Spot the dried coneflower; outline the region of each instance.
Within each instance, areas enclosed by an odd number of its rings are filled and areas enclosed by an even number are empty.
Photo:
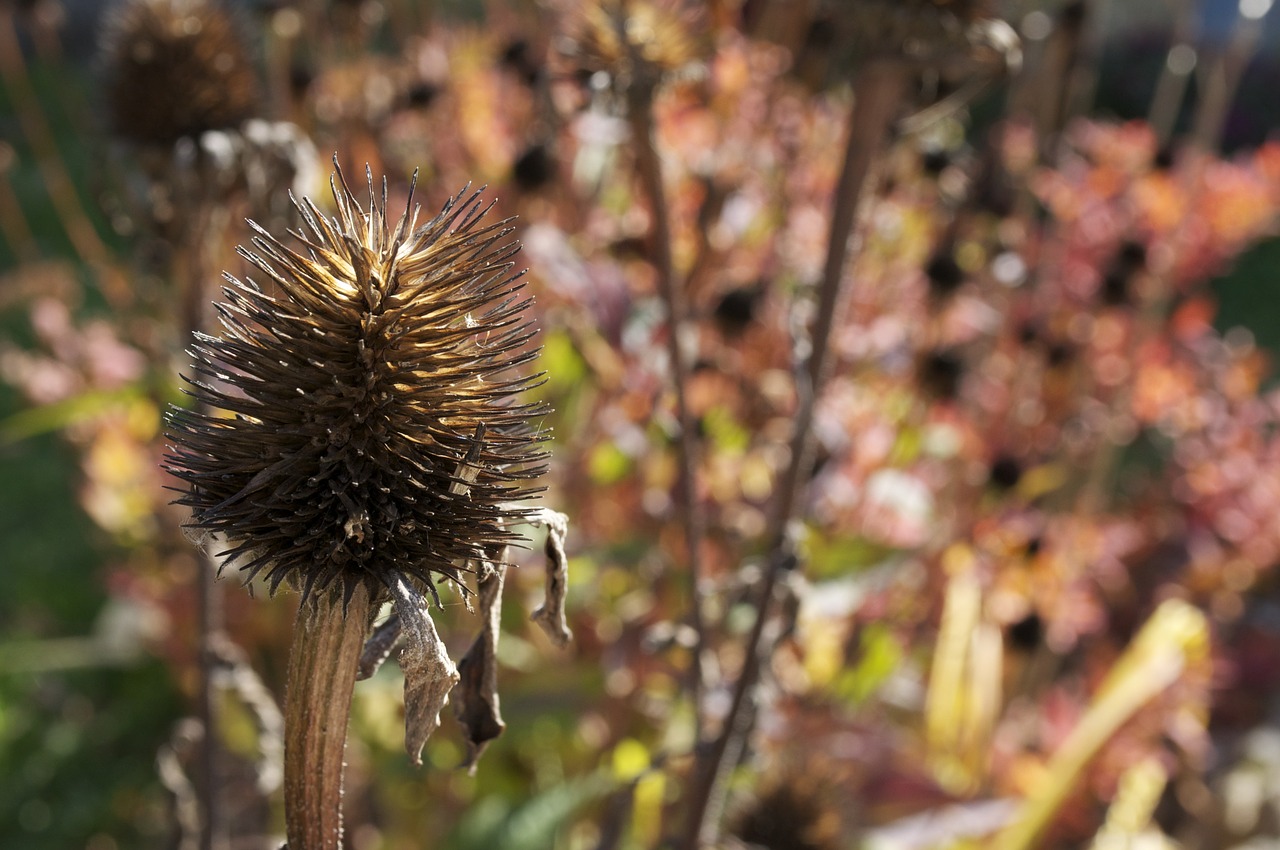
[[[838,812],[833,806],[831,789],[823,787],[819,778],[813,776],[789,775],[773,780],[736,818],[733,833],[750,847],[765,850],[830,850],[837,846],[841,823]]]
[[[427,613],[442,580],[466,592],[466,572],[489,571],[529,510],[516,506],[542,468],[539,430],[532,424],[545,408],[519,398],[535,379],[520,369],[536,355],[519,274],[513,274],[509,222],[486,223],[479,193],[460,193],[421,228],[411,205],[395,224],[387,221],[386,183],[377,197],[370,174],[368,210],[361,207],[338,171],[331,183],[337,214],[329,219],[308,199],[296,204],[305,226],[288,246],[261,228],[243,256],[273,288],[227,276],[220,337],[198,334],[192,350],[197,377],[189,380],[197,407],[172,412],[170,470],[188,486],[178,502],[191,508],[190,528],[216,537],[225,547],[221,564],[238,566],[247,582],[261,575],[273,592],[285,582],[304,594],[290,664],[286,740],[286,806],[291,848],[337,847],[343,735],[359,656],[379,602],[391,600],[407,643],[399,658],[406,675],[407,744],[416,759],[458,677]]]
[[[124,0],[111,14],[104,29],[103,44],[109,114],[115,134],[136,144],[170,146],[183,137],[194,137],[206,131],[236,127],[258,112],[259,83],[242,25],[228,7],[218,0]]]
[[[577,29],[576,50],[578,59],[586,70],[607,72],[622,89],[636,84],[643,88],[655,85],[662,76],[695,62],[704,54],[706,45],[699,34],[696,9],[677,0],[586,0]]]
[[[310,595],[337,584],[347,597],[361,583],[375,595],[403,575],[427,589],[435,578],[460,579],[457,565],[511,539],[508,503],[522,494],[540,456],[537,433],[526,424],[543,408],[513,401],[531,382],[517,370],[537,354],[526,346],[533,333],[510,261],[519,246],[502,240],[511,231],[506,222],[483,225],[479,194],[454,197],[436,219],[416,230],[412,209],[391,228],[371,189],[370,210],[362,209],[338,173],[333,185],[338,215],[329,221],[308,199],[298,205],[308,232],[295,234],[301,250],[291,248],[259,228],[253,249],[240,252],[281,294],[268,296],[254,281],[229,278],[223,337],[197,336],[195,397],[212,411],[184,410],[174,413],[174,471],[191,486],[180,502],[193,508],[192,528],[224,535],[232,544],[225,561],[240,563],[247,580],[264,573],[273,591],[287,578]]]

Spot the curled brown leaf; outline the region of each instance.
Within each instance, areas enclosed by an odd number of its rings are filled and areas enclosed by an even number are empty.
[[[455,715],[466,731],[468,750],[465,766],[472,769],[488,743],[498,737],[506,727],[501,717],[497,687],[497,649],[499,637],[502,591],[504,586],[506,567],[500,564],[482,563],[479,568],[477,584],[480,612],[483,622],[482,629],[458,665],[461,681],[455,705]]]
[[[568,626],[564,609],[567,590],[568,567],[565,547],[568,519],[565,514],[548,509],[544,509],[531,518],[535,524],[545,526],[548,531],[545,546],[546,562],[546,593],[543,605],[534,611],[531,617],[557,646],[565,647],[572,638],[572,633]]]
[[[405,747],[414,763],[421,765],[421,754],[427,740],[440,724],[440,712],[447,703],[450,693],[459,680],[459,674],[434,626],[425,597],[413,589],[403,577],[398,577],[391,585],[393,601],[401,622],[405,643],[397,658],[405,677]]]

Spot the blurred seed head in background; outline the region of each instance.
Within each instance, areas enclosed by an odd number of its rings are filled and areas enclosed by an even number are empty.
[[[126,0],[110,12],[103,36],[104,69],[108,77],[107,97],[112,128],[119,137],[143,145],[171,146],[180,138],[197,136],[205,131],[233,128],[257,114],[259,85],[247,35],[232,11],[218,0]]]

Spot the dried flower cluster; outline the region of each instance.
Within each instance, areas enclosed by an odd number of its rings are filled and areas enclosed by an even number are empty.
[[[528,422],[544,408],[515,399],[534,380],[517,370],[537,353],[525,345],[533,334],[510,259],[519,246],[505,241],[507,222],[484,225],[479,193],[455,196],[431,222],[417,229],[415,208],[388,227],[385,183],[380,205],[369,177],[370,209],[361,209],[339,173],[332,183],[338,216],[328,220],[309,199],[297,204],[308,232],[295,234],[302,250],[288,247],[261,229],[244,256],[279,292],[229,277],[222,338],[200,335],[194,350],[201,379],[191,381],[200,409],[176,411],[172,418],[172,471],[191,486],[180,502],[192,508],[192,528],[224,535],[231,544],[223,563],[239,563],[247,580],[264,573],[273,591],[287,579],[309,594],[339,584],[347,596],[362,582],[376,599],[407,582],[432,593],[437,576],[459,581],[468,560],[494,557],[489,552],[514,538],[508,522],[524,513],[507,505],[528,493],[526,480],[540,472],[539,434]]]

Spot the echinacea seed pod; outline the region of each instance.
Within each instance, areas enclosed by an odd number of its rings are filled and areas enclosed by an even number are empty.
[[[869,63],[889,61],[929,70],[948,83],[963,83],[976,73],[983,76],[1002,75],[1018,65],[1021,56],[1015,32],[1000,20],[990,17],[992,4],[986,0],[820,0],[806,5],[781,0],[751,0],[743,23],[751,35],[788,46],[793,55],[793,73],[810,87],[819,89],[844,80]]]
[[[838,846],[841,823],[838,810],[833,805],[831,789],[824,786],[820,777],[792,774],[774,778],[736,817],[732,832],[751,847],[766,847],[772,850],[829,850]]]
[[[533,492],[529,480],[542,472],[541,434],[533,423],[546,409],[519,396],[538,379],[520,370],[536,356],[520,278],[510,263],[519,245],[504,239],[511,231],[508,221],[486,224],[479,192],[454,196],[435,219],[417,228],[418,210],[411,205],[393,226],[387,221],[385,180],[379,201],[369,174],[369,209],[361,208],[338,170],[331,183],[337,214],[329,219],[308,199],[295,202],[305,224],[291,248],[254,224],[253,249],[239,252],[274,287],[275,295],[253,280],[227,277],[220,338],[198,333],[192,350],[197,377],[188,379],[198,407],[171,412],[169,469],[189,487],[178,502],[191,508],[190,528],[226,539],[222,565],[237,564],[247,582],[262,574],[273,593],[286,579],[307,597],[337,587],[347,599],[362,584],[372,600],[403,597],[407,590],[434,599],[437,579],[460,583],[470,561],[486,559],[517,537],[511,526],[527,513],[512,505]]]
[[[259,84],[244,28],[228,6],[217,0],[124,0],[110,13],[104,29],[102,50],[107,83],[107,99],[112,129],[120,138],[142,145],[170,146],[183,137],[196,137],[205,131],[235,128],[258,112]]]
[[[588,0],[583,10],[576,41],[578,58],[585,70],[606,72],[623,88],[633,85],[652,88],[662,76],[695,62],[704,54],[706,46],[700,35],[696,7],[677,0]]]

